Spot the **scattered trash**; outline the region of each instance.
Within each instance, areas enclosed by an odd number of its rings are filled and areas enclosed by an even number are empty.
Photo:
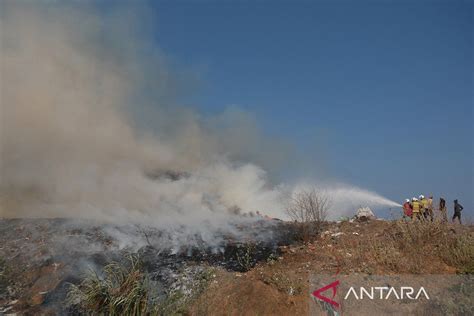
[[[362,207],[357,210],[355,217],[357,220],[362,221],[372,220],[376,219],[376,217],[372,210],[368,207]]]
[[[288,293],[291,297],[294,293],[294,291],[293,287],[290,287],[288,291]]]

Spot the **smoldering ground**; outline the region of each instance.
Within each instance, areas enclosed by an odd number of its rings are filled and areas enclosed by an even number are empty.
[[[290,152],[292,147],[285,142],[265,137],[260,133],[258,123],[252,115],[235,108],[213,117],[204,116],[177,103],[175,96],[193,82],[193,77],[172,70],[155,42],[150,26],[152,17],[144,5],[116,6],[106,13],[89,3],[23,2],[1,1],[1,57],[0,194],[0,217],[61,217],[84,218],[125,223],[143,223],[159,228],[173,229],[179,226],[184,236],[194,235],[208,236],[210,241],[216,230],[232,230],[236,222],[251,221],[251,217],[235,216],[236,210],[243,214],[259,211],[274,217],[284,217],[284,199],[292,194],[299,186],[272,183],[266,170],[275,170]],[[331,215],[335,217],[345,212],[341,207]],[[394,203],[377,197],[376,203]],[[141,124],[140,117],[146,117],[147,124]]]

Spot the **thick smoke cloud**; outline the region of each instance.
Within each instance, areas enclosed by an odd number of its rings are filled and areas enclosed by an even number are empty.
[[[169,98],[167,91],[176,91],[176,75],[171,75],[162,56],[153,44],[147,29],[147,11],[141,7],[118,8],[112,13],[100,15],[95,8],[84,6],[72,6],[3,2],[1,19],[1,71],[2,77],[1,116],[1,216],[65,217],[89,217],[101,219],[151,221],[159,225],[174,223],[195,223],[198,219],[216,220],[238,207],[245,211],[265,210],[278,213],[278,189],[268,187],[264,170],[254,164],[241,162],[256,152],[258,145],[249,142],[263,139],[250,115],[238,110],[230,110],[215,118],[202,118],[190,109],[156,103]],[[132,112],[151,104],[154,114],[151,130],[141,129]]]

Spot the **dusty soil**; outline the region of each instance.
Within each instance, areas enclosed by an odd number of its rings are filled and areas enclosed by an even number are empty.
[[[171,275],[178,270],[193,265],[214,267],[214,275],[204,290],[186,308],[188,314],[201,315],[306,315],[311,302],[309,280],[310,274],[395,274],[399,273],[452,274],[460,272],[460,266],[443,259],[435,250],[440,247],[437,240],[442,240],[442,236],[427,236],[427,241],[423,243],[424,250],[399,247],[401,242],[393,249],[393,240],[397,240],[398,233],[395,222],[375,220],[364,222],[325,223],[318,234],[308,242],[299,242],[283,234],[288,242],[273,243],[274,248],[262,247],[262,253],[253,255],[256,259],[249,267],[249,272],[238,271],[230,255],[213,257],[200,254],[196,258],[156,255],[145,257],[149,265],[158,271],[161,286],[167,286],[165,274]],[[80,229],[64,220],[11,220],[2,219],[0,225],[0,314],[51,315],[70,313],[64,306],[68,283],[78,283],[86,266],[94,265],[100,267],[113,260],[118,260],[122,254],[116,240],[106,230],[92,225],[87,229]],[[474,236],[474,226],[450,225],[439,233],[446,235],[446,231],[454,236]],[[136,245],[143,252],[147,245]]]
[[[399,266],[395,269],[376,260],[367,260],[371,258],[360,253],[357,248],[359,242],[378,240],[384,240],[389,231],[393,228],[393,223],[382,221],[371,221],[361,223],[353,222],[333,223],[326,225],[320,237],[311,242],[300,245],[293,245],[286,247],[281,247],[282,253],[277,260],[260,263],[253,269],[246,273],[237,273],[221,271],[217,280],[213,282],[193,306],[191,314],[202,315],[301,315],[309,314],[310,294],[314,289],[309,288],[309,280],[310,274],[369,274],[380,275],[406,273],[415,273],[409,267]],[[418,272],[424,274],[453,274],[458,272],[458,268],[448,265],[439,258],[427,252],[418,252],[421,261],[425,263]],[[474,234],[474,227],[469,227],[456,225],[451,227],[452,234]]]

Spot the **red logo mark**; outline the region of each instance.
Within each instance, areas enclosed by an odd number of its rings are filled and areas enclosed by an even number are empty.
[[[339,307],[339,303],[338,303],[332,299],[336,296],[337,287],[340,283],[340,281],[338,280],[313,292],[312,295],[317,298],[328,303],[337,308]],[[326,291],[332,288],[332,294],[333,292],[332,298],[329,298],[321,294],[321,293]]]

